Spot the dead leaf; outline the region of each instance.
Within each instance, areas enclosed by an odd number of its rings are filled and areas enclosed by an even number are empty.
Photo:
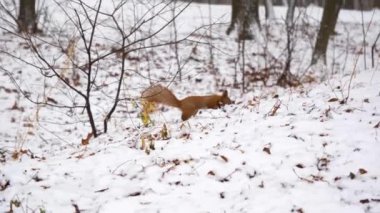
[[[350,108],[347,109],[343,111],[347,112],[345,113],[352,113],[354,110]]]
[[[25,123],[24,122],[23,127],[27,127],[32,128],[33,126],[33,124],[31,123]]]
[[[224,199],[225,197],[225,196],[224,192],[222,192],[219,194],[221,199]]]
[[[12,154],[12,158],[13,160],[17,160],[19,158],[20,154],[18,151],[14,151]]]
[[[253,174],[249,173],[247,173],[248,178],[250,179],[254,178],[257,174],[256,170],[255,172],[254,170]]]
[[[370,202],[369,199],[363,199],[361,200],[360,201],[361,204],[366,204]]]
[[[228,182],[231,180],[227,177],[226,177],[224,178],[223,178],[219,180],[221,183]]]
[[[5,183],[1,182],[0,183],[0,191],[4,191],[9,185],[10,187],[10,181],[9,180],[5,180]]]
[[[74,207],[75,211],[73,212],[77,213],[80,213],[81,212],[77,204],[73,203],[72,206]]]
[[[103,192],[108,190],[110,188],[106,188],[102,189],[95,191],[95,193],[98,193]]]
[[[380,128],[380,121],[373,127],[376,128]]]
[[[17,102],[15,100],[15,102],[11,108],[11,110],[17,110],[23,112],[24,112],[24,108],[23,107],[19,107]]]
[[[54,104],[58,104],[58,103],[55,99],[48,97],[47,98],[47,102],[50,102]]]
[[[265,152],[268,154],[271,154],[270,148],[268,147],[264,147],[263,150]]]
[[[84,156],[84,154],[80,154],[80,155],[75,156],[75,158],[80,159],[82,159]]]
[[[41,179],[37,174],[31,178],[33,179],[33,180],[37,182],[43,181],[42,177]]]
[[[296,167],[302,169],[305,167],[303,164],[299,163],[300,164],[296,164]]]
[[[350,179],[354,179],[356,176],[354,173],[350,172],[349,177]]]
[[[300,213],[304,213],[304,210],[301,208],[297,208],[299,209],[292,209],[291,212]]]
[[[45,185],[41,185],[41,188],[46,189],[52,188],[50,187],[52,186]]]
[[[362,175],[367,173],[367,170],[366,170],[362,168],[361,167],[358,171],[360,172],[358,173]]]
[[[332,98],[327,101],[329,102],[335,102],[339,100],[338,98]]]
[[[207,174],[212,176],[216,176],[215,175],[214,171],[210,170]]]
[[[180,164],[180,160],[176,159],[175,159],[172,161],[176,166]]]
[[[228,158],[223,155],[220,155],[221,158],[227,163],[229,161]]]
[[[139,196],[143,193],[139,192],[134,192],[128,195],[129,196],[134,197],[135,196]]]

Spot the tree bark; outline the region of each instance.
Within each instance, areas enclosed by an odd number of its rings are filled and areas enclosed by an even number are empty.
[[[18,20],[17,19],[18,23],[19,32],[34,33],[32,34],[37,33],[37,18],[35,8],[35,0],[20,0],[20,4]]]
[[[328,45],[329,38],[333,31],[334,31],[338,16],[340,8],[341,8],[342,0],[328,0],[324,6],[324,10],[320,27],[317,37],[316,43],[313,51],[311,65],[315,64],[318,61],[322,59],[325,64],[326,64],[326,52]]]
[[[273,4],[272,0],[266,0],[264,1],[265,5],[265,13],[266,19],[274,19],[275,17],[273,6]]]
[[[231,3],[232,9],[231,22],[226,32],[228,36],[235,28],[235,25],[237,25],[238,39],[241,40],[249,40],[253,39],[253,35],[252,30],[254,24],[256,24],[260,29],[259,12],[259,0],[233,0]]]
[[[296,4],[296,0],[289,0],[288,8],[286,18],[286,22],[287,26],[288,26],[292,25],[294,17],[294,13]]]

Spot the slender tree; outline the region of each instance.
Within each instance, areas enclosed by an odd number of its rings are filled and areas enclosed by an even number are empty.
[[[273,8],[273,4],[272,0],[266,0],[264,1],[265,5],[265,13],[266,19],[274,19],[275,17],[274,9]]]
[[[18,24],[19,32],[36,33],[37,33],[37,17],[35,7],[35,0],[20,0],[19,14],[17,20]]]
[[[317,37],[316,43],[313,51],[311,65],[315,64],[318,61],[322,59],[325,64],[326,62],[326,52],[330,35],[334,32],[335,27],[340,9],[341,8],[342,0],[328,0],[330,1],[326,1],[326,3],[324,7],[324,10],[320,27]]]
[[[294,17],[294,13],[296,4],[296,0],[289,0],[288,8],[286,18],[286,22],[287,26],[288,26],[292,25]]]

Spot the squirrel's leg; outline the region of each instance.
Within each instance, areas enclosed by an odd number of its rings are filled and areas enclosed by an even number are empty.
[[[183,121],[186,121],[187,120],[192,116],[196,114],[198,110],[196,109],[188,109],[186,110],[185,110],[182,112],[182,116],[181,117]]]

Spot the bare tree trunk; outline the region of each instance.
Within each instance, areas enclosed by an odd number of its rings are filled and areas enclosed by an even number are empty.
[[[328,45],[329,38],[332,32],[334,31],[342,1],[343,0],[328,0],[324,6],[324,10],[321,23],[313,53],[312,58],[311,65],[315,64],[318,61],[322,59],[325,64],[326,64],[326,53]]]
[[[265,5],[265,13],[266,19],[274,19],[275,17],[274,9],[273,8],[273,4],[272,0],[266,0],[264,1]]]
[[[295,29],[295,24],[293,20],[295,7],[296,3],[296,0],[291,0],[287,2],[289,3],[286,20],[286,32],[287,44],[286,48],[287,52],[287,56],[284,69],[282,74],[280,76],[277,81],[277,85],[284,87],[290,86],[293,87],[298,86],[301,84],[300,83],[296,76],[293,75],[290,70],[291,70],[291,64],[294,50],[296,41],[294,33]]]
[[[374,68],[375,64],[374,63],[375,59],[374,61],[374,55],[376,44],[380,37],[380,32],[379,32],[371,48],[372,62],[372,68]]]
[[[235,29],[235,25],[237,25],[238,37],[239,40],[248,40],[253,39],[252,27],[256,23],[258,27],[260,27],[259,14],[259,0],[234,0],[231,2],[232,8],[231,23],[227,30],[227,35],[228,35]]]
[[[18,24],[19,32],[36,33],[37,33],[37,18],[35,10],[35,0],[20,0],[19,14],[18,19]]]
[[[358,0],[354,0],[353,5],[354,3],[354,9],[356,10],[360,9],[360,2],[362,2]]]
[[[380,8],[380,1],[379,0],[375,0],[374,3],[374,7]]]
[[[294,13],[296,4],[296,0],[289,0],[289,4],[286,17],[286,22],[287,26],[288,26],[292,25],[294,17]]]

